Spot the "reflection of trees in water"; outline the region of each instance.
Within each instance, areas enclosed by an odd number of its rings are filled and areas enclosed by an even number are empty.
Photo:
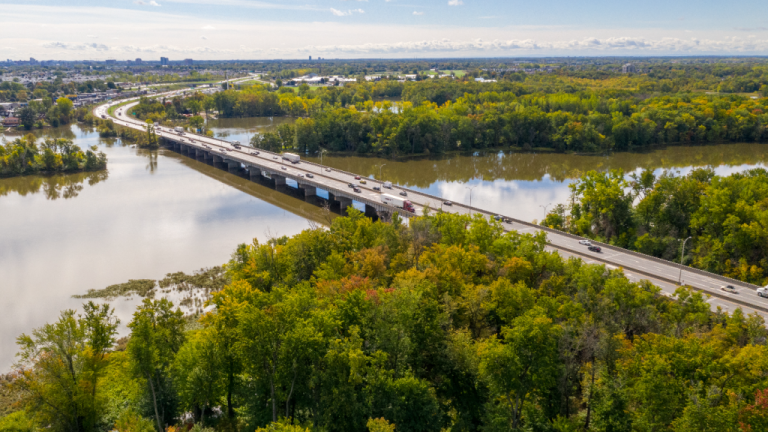
[[[158,154],[157,150],[138,149],[137,155],[147,158],[148,162],[145,168],[148,171],[153,175],[157,169],[158,165]]]
[[[17,193],[22,196],[40,193],[45,194],[46,198],[50,200],[55,200],[61,198],[68,199],[77,197],[84,188],[83,184],[87,182],[90,187],[108,178],[108,170],[94,172],[84,172],[64,175],[42,176],[26,176],[0,180],[0,196],[6,196],[13,192]]]
[[[382,171],[383,180],[388,180],[394,183],[426,188],[438,181],[449,182],[465,182],[473,179],[538,181],[548,175],[551,179],[559,182],[579,177],[582,173],[592,170],[622,169],[626,172],[647,168],[654,169],[682,168],[692,166],[734,166],[768,162],[768,144],[724,144],[698,147],[671,147],[654,151],[639,153],[623,152],[605,156],[546,153],[528,153],[492,152],[473,155],[452,155],[396,161],[379,158],[350,156],[325,156],[324,163],[342,170],[379,177],[379,165],[386,164]]]

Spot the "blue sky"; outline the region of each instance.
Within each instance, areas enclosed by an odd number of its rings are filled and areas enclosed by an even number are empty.
[[[240,59],[305,58],[309,55],[333,58],[472,57],[500,57],[572,55],[768,55],[768,10],[765,1],[745,0],[730,2],[708,0],[648,1],[641,2],[541,0],[537,1],[506,0],[167,0],[0,0],[0,58],[22,59],[32,56],[41,59],[159,58]]]

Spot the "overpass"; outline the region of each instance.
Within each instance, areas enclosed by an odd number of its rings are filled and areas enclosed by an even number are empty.
[[[363,177],[365,184],[355,179],[356,174],[305,161],[295,164],[287,162],[279,154],[246,146],[236,150],[229,141],[188,133],[179,134],[170,128],[160,127],[155,130],[166,147],[190,157],[256,181],[267,180],[276,187],[284,186],[289,179],[295,182],[305,197],[315,196],[318,189],[327,191],[330,202],[338,206],[342,213],[355,201],[364,205],[366,216],[388,219],[395,211],[407,218],[420,214],[427,208],[460,214],[480,214],[489,218],[502,216],[489,211],[457,203],[450,203],[439,197],[395,185],[391,190],[385,189],[382,181]],[[768,299],[756,295],[757,286],[610,245],[592,241],[604,250],[599,253],[588,251],[586,246],[579,243],[583,238],[567,233],[504,216],[501,225],[506,230],[533,234],[543,231],[547,234],[548,248],[567,256],[575,256],[590,262],[605,264],[609,268],[622,268],[631,280],[647,279],[661,288],[664,295],[671,297],[678,286],[686,285],[709,295],[709,302],[713,309],[720,307],[730,312],[740,306],[745,313],[756,312],[768,320]],[[127,104],[115,110],[114,117],[108,113],[109,107],[126,101],[114,102],[96,107],[93,114],[101,118],[110,117],[117,125],[146,131],[146,123],[128,116],[130,108],[138,104],[138,99],[129,99]],[[403,195],[414,204],[414,213],[393,207],[381,201],[381,194]],[[736,287],[736,293],[723,292],[720,288],[726,284]],[[163,96],[174,96],[185,91],[164,93]],[[360,192],[355,192],[350,185],[357,187]]]

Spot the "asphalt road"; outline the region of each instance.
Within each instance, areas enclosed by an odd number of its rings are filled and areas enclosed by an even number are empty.
[[[301,178],[309,174],[313,175],[312,182],[321,187],[333,188],[353,193],[348,188],[349,183],[361,188],[358,196],[379,203],[381,192],[395,195],[405,192],[406,198],[412,202],[418,215],[427,207],[460,214],[481,213],[488,217],[495,217],[493,213],[469,207],[459,203],[445,204],[445,200],[395,185],[392,190],[382,188],[382,192],[372,190],[374,186],[382,187],[382,181],[361,177],[367,183],[363,184],[353,174],[303,161],[298,164],[285,163],[279,155],[260,150],[258,155],[252,154],[255,150],[246,146],[239,150],[233,148],[229,141],[192,134],[181,135],[168,128],[157,130],[157,135],[234,160],[266,167],[274,171]],[[578,255],[589,262],[601,263],[611,268],[622,268],[627,276],[632,280],[648,279],[670,296],[678,286],[680,267],[674,263],[653,259],[616,248],[603,248],[602,252],[592,252],[578,242],[583,239],[556,232],[546,231],[549,245],[564,256]],[[682,283],[709,294],[713,310],[718,306],[730,311],[740,307],[747,313],[756,312],[768,318],[768,298],[758,297],[753,286],[735,281],[726,280],[714,274],[701,274],[688,270],[684,267],[682,271]],[[116,110],[114,122],[123,126],[144,130],[146,124],[129,116],[130,108],[139,102],[137,100]],[[523,221],[512,220],[502,223],[505,230],[514,230],[524,233],[542,232],[542,228]],[[96,107],[93,113],[99,117],[106,116],[109,104]],[[719,289],[728,283],[736,288],[736,295]],[[185,91],[166,92],[160,96],[174,96]]]

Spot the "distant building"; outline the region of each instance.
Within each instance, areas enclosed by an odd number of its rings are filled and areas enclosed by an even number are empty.
[[[193,59],[187,58],[189,59],[184,59],[184,64],[187,65],[193,65]]]
[[[33,65],[38,63],[36,59],[31,57],[30,58],[29,63]]]
[[[636,68],[633,64],[629,63],[628,63],[622,66],[622,73],[636,73]]]
[[[8,117],[2,120],[4,121],[2,122],[3,126],[8,127],[15,127],[20,125],[21,123],[19,118],[13,117]]]
[[[135,61],[136,64],[142,64],[142,59],[140,58],[136,58]]]
[[[161,65],[167,66],[169,63],[169,59],[166,57],[161,57],[160,59]]]
[[[117,63],[116,59],[109,59],[104,62],[108,65],[115,65]]]
[[[312,57],[310,54],[309,59],[309,61],[312,61]]]

